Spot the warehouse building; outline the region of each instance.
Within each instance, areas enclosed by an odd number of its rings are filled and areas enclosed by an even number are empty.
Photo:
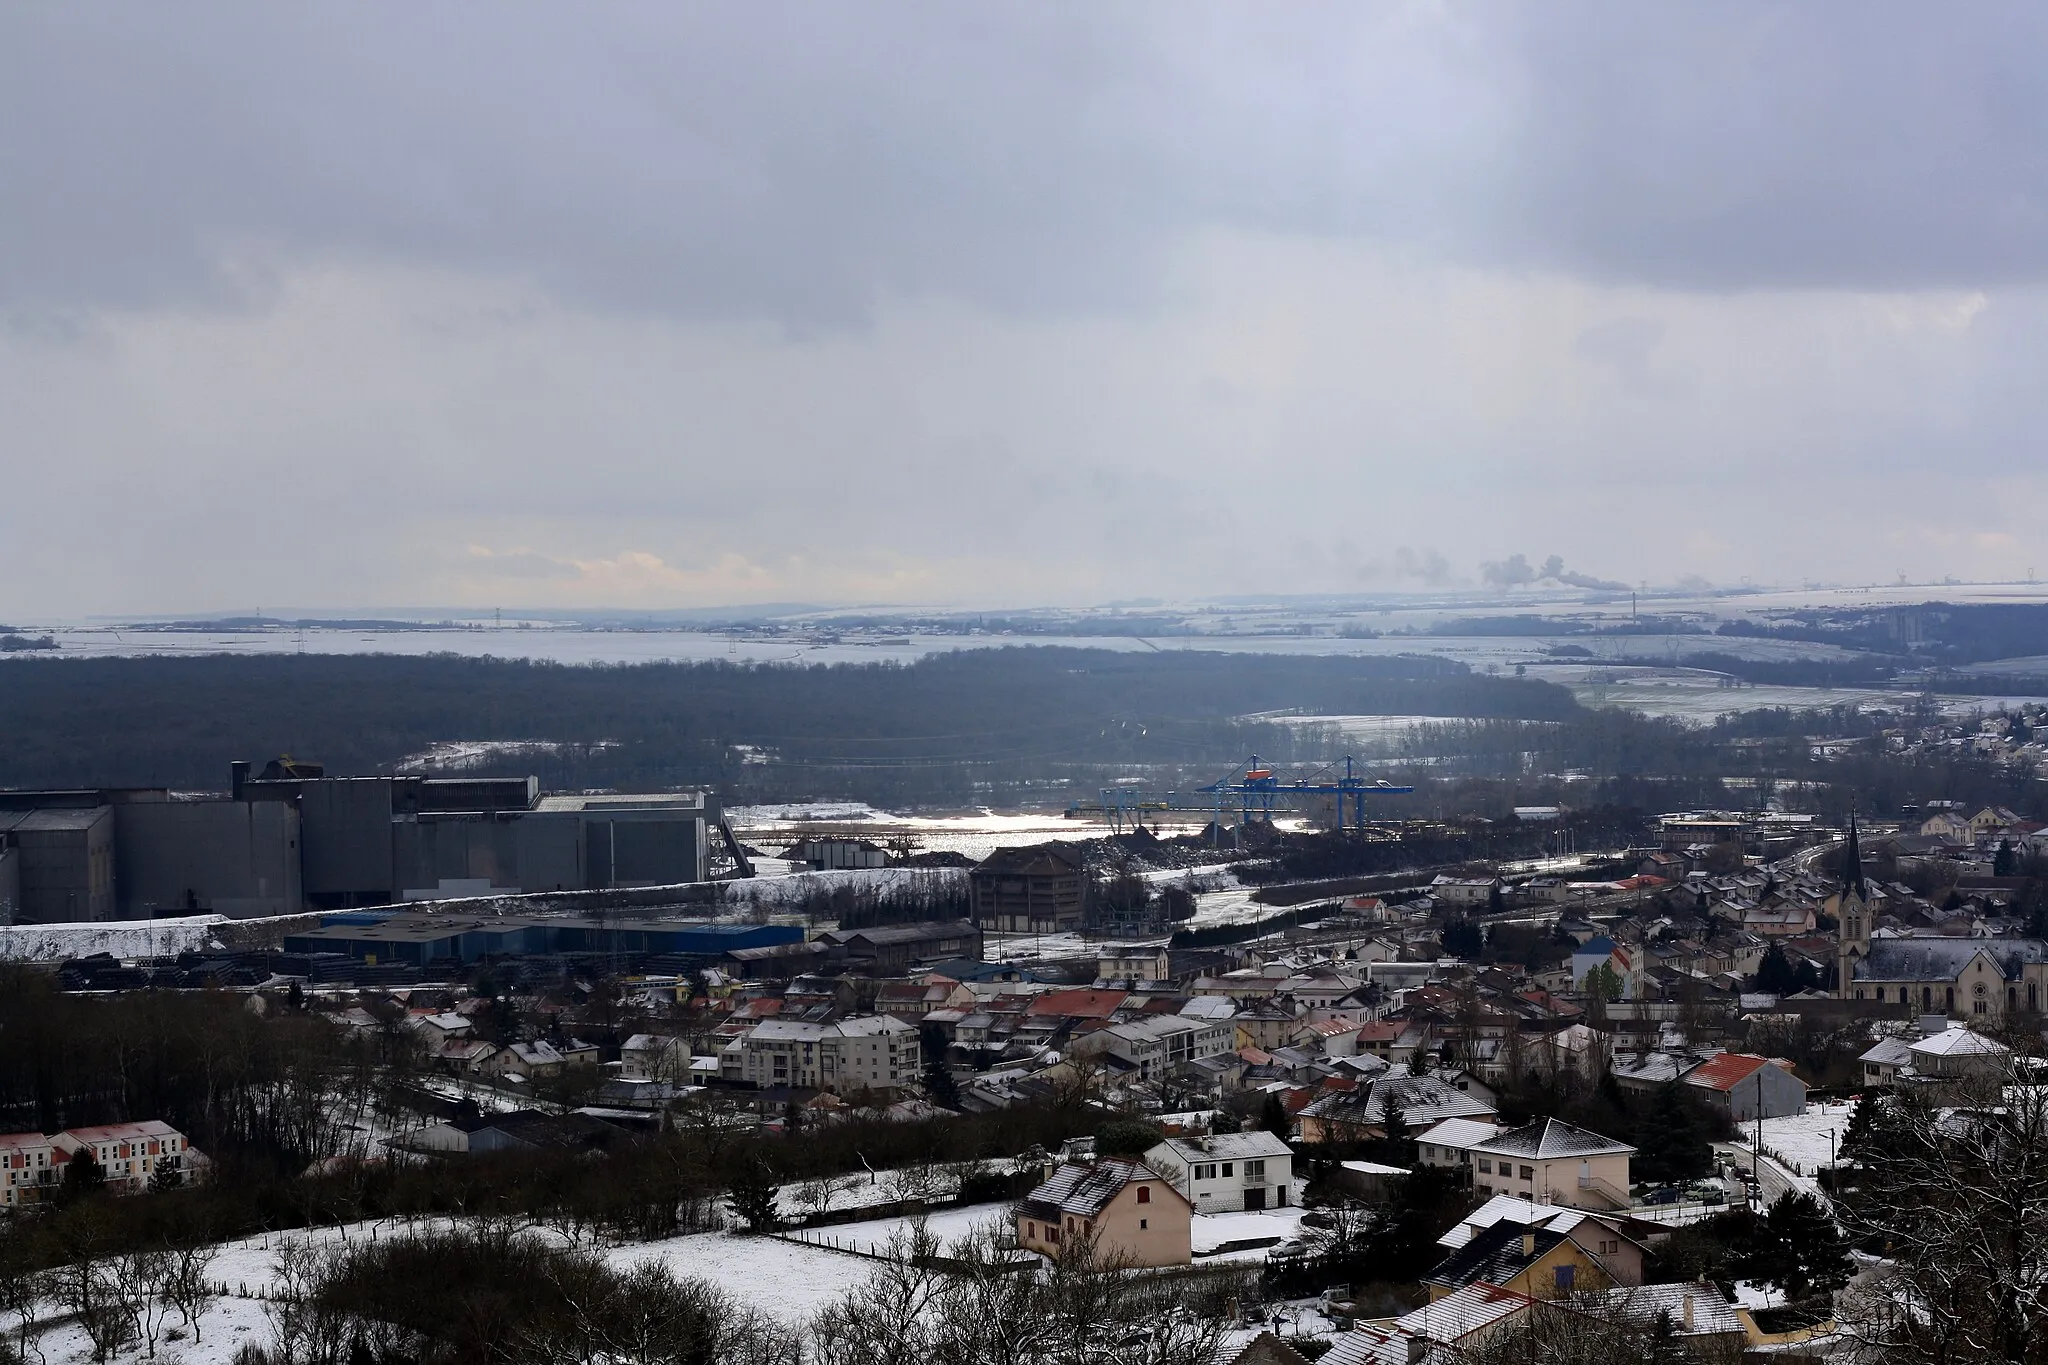
[[[285,936],[284,950],[289,953],[343,953],[366,962],[420,965],[435,961],[475,962],[486,957],[567,954],[654,954],[719,957],[733,951],[802,942],[803,930],[793,926],[716,923],[676,919],[615,920],[581,916],[541,917],[479,917],[450,915],[344,913],[325,917],[321,927]]]
[[[207,912],[242,918],[484,895],[635,888],[703,881],[708,870],[709,832],[721,822],[704,793],[543,796],[535,778],[327,777],[316,764],[277,762],[256,777],[238,761],[227,795],[192,798],[157,788],[0,792],[0,924],[149,918]]]

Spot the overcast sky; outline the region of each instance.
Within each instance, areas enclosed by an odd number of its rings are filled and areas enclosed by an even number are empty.
[[[671,607],[777,600],[1015,605],[1254,591],[1375,591],[1471,580],[1512,553],[1625,582],[2017,578],[2047,567],[2048,5],[2020,3],[1590,4],[866,4],[202,3],[5,5],[0,19],[0,616],[425,604]]]

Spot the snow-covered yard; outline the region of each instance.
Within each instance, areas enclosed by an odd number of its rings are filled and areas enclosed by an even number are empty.
[[[1803,1115],[1761,1120],[1762,1144],[1767,1153],[1775,1153],[1801,1177],[1811,1177],[1838,1159],[1841,1136],[1845,1132],[1854,1107],[1853,1100],[1834,1103],[1810,1104]],[[1753,1122],[1740,1125],[1739,1143],[1746,1147],[1753,1144],[1759,1125]]]
[[[1192,1218],[1192,1247],[1196,1257],[1212,1260],[1264,1260],[1271,1248],[1263,1247],[1233,1252],[1217,1252],[1217,1248],[1233,1243],[1270,1238],[1285,1240],[1297,1235],[1305,1210],[1296,1205],[1257,1212],[1238,1212],[1197,1215]]]
[[[872,1254],[886,1252],[894,1240],[908,1237],[920,1221],[943,1249],[964,1239],[977,1230],[990,1224],[1009,1227],[1011,1205],[1006,1202],[991,1202],[933,1211],[925,1215],[877,1219],[807,1230],[791,1234],[816,1245],[845,1247]]]

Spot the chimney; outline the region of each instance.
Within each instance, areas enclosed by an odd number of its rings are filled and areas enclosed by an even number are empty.
[[[1536,1237],[1534,1231],[1526,1231],[1522,1238],[1522,1253],[1524,1257],[1533,1258],[1536,1253]]]
[[[1692,1332],[1695,1328],[1695,1299],[1693,1291],[1689,1289],[1684,1293],[1683,1300],[1682,1317],[1684,1329],[1688,1332]]]
[[[1431,1343],[1428,1337],[1421,1335],[1414,1335],[1409,1337],[1406,1344],[1407,1350],[1406,1356],[1408,1365],[1420,1365],[1429,1356]]]
[[[243,799],[245,785],[249,776],[251,765],[248,761],[237,760],[230,763],[231,788],[231,798],[237,800]]]

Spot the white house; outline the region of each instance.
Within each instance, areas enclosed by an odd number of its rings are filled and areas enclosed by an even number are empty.
[[[692,1063],[688,1049],[680,1039],[654,1034],[635,1034],[622,1046],[620,1077],[625,1080],[642,1081],[675,1081],[685,1078]]]
[[[1197,1214],[1262,1210],[1289,1204],[1292,1175],[1292,1153],[1286,1142],[1270,1132],[1258,1130],[1222,1135],[1166,1139],[1145,1153],[1144,1162],[1169,1180],[1187,1198]]]
[[[1436,899],[1450,905],[1463,906],[1482,906],[1488,904],[1494,894],[1504,889],[1505,884],[1500,877],[1458,878],[1441,873],[1431,883],[1430,892]]]
[[[0,1181],[0,1205],[11,1207],[41,1199],[56,1180],[53,1140],[39,1132],[0,1135],[0,1171],[4,1171],[4,1181]]]
[[[1138,1071],[1140,1080],[1150,1080],[1163,1076],[1175,1065],[1233,1051],[1236,1034],[1235,1023],[1178,1015],[1152,1015],[1131,1022],[1112,1024],[1075,1040],[1073,1050],[1080,1055],[1105,1052],[1129,1064]]]
[[[740,1079],[762,1088],[781,1086],[824,1089],[842,1093],[903,1088],[919,1081],[922,1064],[918,1027],[889,1015],[871,1015],[826,1023],[773,1019],[763,1022],[739,1040]]]
[[[153,1120],[65,1130],[51,1138],[53,1164],[65,1164],[85,1154],[98,1164],[109,1188],[135,1192],[145,1188],[159,1170],[184,1171],[188,1146],[182,1134],[168,1124]]]

